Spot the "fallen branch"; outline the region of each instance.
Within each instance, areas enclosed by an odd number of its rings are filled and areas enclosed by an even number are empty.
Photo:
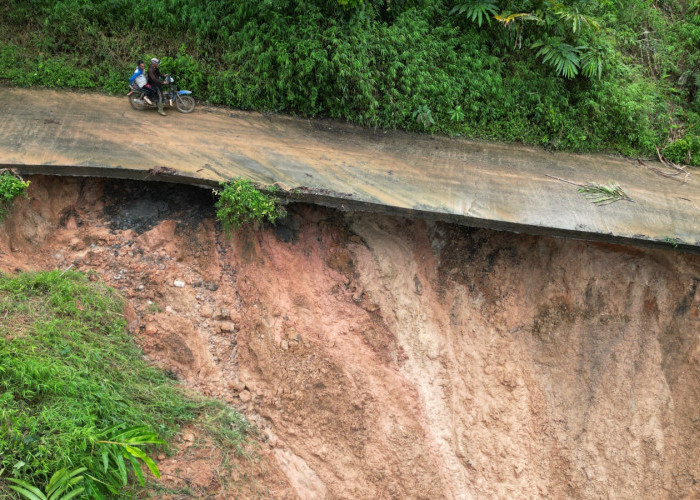
[[[675,174],[669,174],[665,176],[677,175],[684,174],[684,178],[682,182],[685,183],[687,179],[690,174],[684,167],[668,161],[664,159],[659,149],[656,145],[655,147],[659,161],[666,167],[670,169],[677,171]]]
[[[686,173],[686,176],[682,179],[678,178],[681,172],[668,172],[664,171],[659,168],[647,165],[645,162],[640,159],[637,159],[638,163],[645,168],[651,171],[660,176],[679,182],[683,184],[687,181],[687,177],[690,173]]]
[[[567,183],[581,187],[585,186],[585,184],[582,184],[578,183],[568,180],[551,175],[547,174],[544,174],[548,177]]]

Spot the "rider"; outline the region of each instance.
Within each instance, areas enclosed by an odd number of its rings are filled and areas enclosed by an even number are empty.
[[[157,58],[152,58],[148,71],[148,84],[157,92],[158,106],[158,113],[164,116],[166,115],[163,109],[163,95],[161,87],[165,82],[164,74],[162,76],[159,70],[160,60]]]
[[[129,82],[132,87],[138,89],[142,89],[147,83],[147,78],[145,72],[145,66],[144,61],[140,60],[137,63],[137,67],[132,75],[129,79]],[[152,104],[148,96],[144,95],[144,99],[148,104]]]

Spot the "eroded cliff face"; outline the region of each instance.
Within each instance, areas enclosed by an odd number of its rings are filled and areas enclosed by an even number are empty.
[[[90,271],[125,294],[130,327],[149,358],[197,390],[232,403],[258,425],[261,443],[252,486],[234,490],[237,496],[271,496],[281,498],[346,498],[615,497],[668,498],[700,496],[700,256],[522,235],[366,214],[346,214],[307,205],[291,205],[289,218],[282,227],[241,231],[228,240],[214,224],[211,195],[183,186],[43,177],[34,177],[28,202],[23,200],[0,228],[0,270],[62,268]],[[195,444],[189,436],[176,457],[163,459],[160,467],[187,482],[197,492],[226,498],[232,494],[206,452],[208,443]],[[236,481],[246,469],[244,464],[233,469]]]

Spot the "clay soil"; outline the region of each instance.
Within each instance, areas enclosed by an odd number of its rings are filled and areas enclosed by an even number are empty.
[[[289,216],[280,226],[244,230],[227,239],[215,221],[210,192],[168,184],[34,176],[28,200],[21,200],[0,227],[0,271],[77,268],[119,289],[128,302],[125,312],[130,328],[148,358],[194,390],[224,400],[241,411],[258,429],[245,454],[226,465],[215,445],[198,429],[186,429],[178,439],[178,454],[160,459],[166,491],[160,497],[349,499],[464,498],[700,498],[700,257],[694,255],[531,236],[368,214],[349,214],[308,205],[289,205]]]

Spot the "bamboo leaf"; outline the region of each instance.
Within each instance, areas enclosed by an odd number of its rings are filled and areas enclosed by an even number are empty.
[[[29,500],[47,500],[41,491],[34,487],[26,483],[23,484],[26,488],[24,488],[17,486],[9,486],[9,488],[19,493]],[[7,481],[13,481],[12,478],[8,478]],[[19,483],[23,483],[18,480],[14,480]]]

